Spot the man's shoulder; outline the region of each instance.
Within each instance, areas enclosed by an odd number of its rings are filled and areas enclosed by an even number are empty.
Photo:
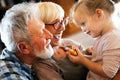
[[[0,80],[19,80],[17,79],[22,80],[29,80],[31,77],[31,80],[32,80],[30,68],[29,70],[27,67],[26,68],[24,64],[22,65],[20,64],[22,63],[20,63],[15,60],[4,59],[0,59]]]
[[[12,71],[17,70],[18,65],[17,67],[16,64],[12,61],[11,61],[4,59],[0,59],[0,72],[8,72]],[[18,67],[18,69],[19,69],[19,68]]]
[[[18,69],[16,67],[13,62],[2,59],[0,59],[0,80],[1,78],[4,79],[6,78],[7,80],[7,77],[13,77],[11,74],[15,72],[18,72]]]
[[[0,53],[0,59],[6,59],[4,58],[9,57],[10,54],[9,53],[7,49],[5,47]]]

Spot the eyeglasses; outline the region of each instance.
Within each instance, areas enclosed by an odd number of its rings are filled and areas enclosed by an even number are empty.
[[[52,24],[45,24],[48,25],[53,25],[53,27],[57,30],[58,30],[62,27],[67,25],[68,23],[68,21],[69,17],[64,17],[66,18],[62,18],[64,19],[60,21]]]

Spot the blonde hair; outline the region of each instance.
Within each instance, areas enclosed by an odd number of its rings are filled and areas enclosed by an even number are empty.
[[[58,19],[62,19],[64,16],[64,12],[63,8],[59,5],[55,3],[51,2],[40,2],[38,3],[39,9],[39,18],[46,24],[51,24]]]
[[[120,1],[120,0],[80,0],[72,7],[70,16],[73,16],[74,12],[79,8],[81,4],[84,4],[86,8],[87,8],[89,13],[91,14],[95,14],[94,13],[97,8],[107,11],[110,15],[111,14],[113,13],[115,9],[114,5]]]

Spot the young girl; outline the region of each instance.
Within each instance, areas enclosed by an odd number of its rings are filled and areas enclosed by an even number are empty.
[[[93,37],[93,38],[97,38],[94,44],[92,50],[92,59],[90,60],[84,57],[82,53],[75,46],[75,49],[78,54],[77,56],[74,56],[70,54],[68,54],[69,59],[73,62],[75,63],[82,64],[88,68],[89,70],[87,77],[87,80],[109,80],[113,78],[116,74],[119,69],[120,71],[120,30],[116,28],[115,24],[112,21],[112,15],[114,11],[114,5],[120,1],[118,0],[79,0],[78,3],[76,3],[72,9],[71,16],[74,20],[82,29],[85,33]]]

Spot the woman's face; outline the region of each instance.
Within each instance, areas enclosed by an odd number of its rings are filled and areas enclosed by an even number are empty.
[[[53,39],[52,37],[51,44],[52,46],[56,46],[59,45],[59,44],[61,40],[62,34],[65,29],[65,27],[67,23],[68,18],[63,18],[65,19],[55,21],[53,24],[45,24],[45,28],[53,34]]]
[[[102,28],[100,24],[101,24],[100,19],[99,20],[98,15],[95,14],[91,15],[89,13],[87,10],[88,9],[82,8],[80,8],[76,10],[74,14],[74,18],[76,23],[77,23],[78,27],[79,25],[83,31],[87,34],[95,38],[96,37],[97,37],[101,34]]]

